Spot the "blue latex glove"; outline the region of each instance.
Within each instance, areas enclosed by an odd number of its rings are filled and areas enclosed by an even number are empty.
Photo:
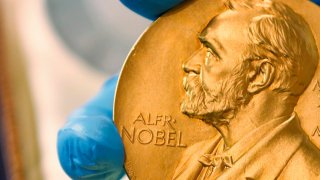
[[[158,18],[158,17],[169,9],[179,4],[185,0],[119,0],[130,9],[139,14],[143,16],[152,20],[154,20]],[[310,0],[319,5],[320,5],[320,0]]]
[[[130,9],[135,12],[143,16],[152,20],[154,20],[156,19],[162,14],[173,7],[184,1],[185,0],[119,0]]]
[[[311,0],[318,5],[320,5],[320,0]]]
[[[124,175],[123,162],[124,164],[124,150],[122,142],[118,132],[112,120],[114,93],[118,77],[119,76],[115,76],[107,81],[97,96],[84,106],[71,115],[68,121],[58,134],[58,144],[57,144],[60,163],[67,174],[73,179],[107,179],[118,179]]]

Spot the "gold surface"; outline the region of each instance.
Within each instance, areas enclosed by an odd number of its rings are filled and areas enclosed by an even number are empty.
[[[320,148],[320,78],[320,74],[317,60],[318,53],[312,48],[316,46],[312,39],[312,34],[319,46],[320,42],[319,7],[303,0],[281,1],[288,5],[297,13],[303,16],[301,21],[297,15],[289,13],[287,19],[293,18],[294,22],[282,31],[269,24],[269,29],[259,29],[265,34],[265,40],[274,44],[282,44],[278,47],[268,46],[264,43],[248,48],[248,44],[258,43],[262,38],[248,36],[247,28],[252,19],[258,21],[264,18],[271,21],[274,15],[264,12],[263,13],[234,6],[236,10],[228,10],[221,1],[207,0],[199,0],[187,2],[160,17],[143,35],[131,51],[123,68],[117,89],[114,114],[115,121],[125,145],[126,158],[125,167],[130,179],[243,179],[247,178],[258,179],[318,179],[320,172],[320,151],[309,140]],[[208,94],[218,98],[223,84],[228,82],[239,96],[222,96],[220,100],[210,98]],[[246,60],[250,59],[250,63],[240,75],[247,75],[239,79],[232,79],[239,67],[241,57]],[[287,68],[277,62],[288,61],[292,59],[302,63],[291,69],[293,74],[288,73]],[[245,50],[254,51],[261,56],[244,56]],[[293,25],[299,21],[302,28],[293,33]],[[304,18],[309,24],[313,33],[308,33],[308,26],[303,24]],[[200,90],[194,85],[198,83],[206,86]],[[198,96],[204,90],[204,97]],[[254,26],[252,30],[257,30],[259,26]],[[238,83],[247,78],[244,84]],[[223,97],[230,101],[222,101]],[[215,41],[221,41],[219,46]],[[204,99],[208,101],[199,104]],[[211,19],[217,16],[210,24]],[[237,87],[233,84],[243,85]],[[276,23],[282,23],[276,19]]]

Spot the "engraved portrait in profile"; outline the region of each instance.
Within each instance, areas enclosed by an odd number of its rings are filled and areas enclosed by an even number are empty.
[[[230,0],[225,2],[226,10],[212,19],[199,35],[201,47],[184,61],[183,68],[185,74],[183,85],[185,91],[184,98],[181,103],[181,112],[190,117],[202,120],[208,125],[214,127],[219,132],[216,137],[198,142],[188,147],[185,151],[176,167],[173,179],[320,179],[320,151],[311,142],[300,126],[299,115],[294,111],[299,98],[310,84],[318,65],[319,54],[313,33],[305,19],[285,4],[270,0]]]

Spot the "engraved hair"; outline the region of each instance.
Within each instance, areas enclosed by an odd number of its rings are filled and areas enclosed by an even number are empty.
[[[228,9],[240,11],[249,9],[258,12],[258,16],[253,17],[247,31],[248,41],[248,46],[246,51],[242,57],[245,60],[255,61],[262,59],[269,59],[276,69],[274,83],[270,86],[274,91],[281,92],[288,92],[292,95],[301,95],[310,83],[317,67],[319,55],[314,37],[308,24],[303,18],[303,17],[296,13],[289,7],[282,3],[269,0],[230,0],[225,3]]]

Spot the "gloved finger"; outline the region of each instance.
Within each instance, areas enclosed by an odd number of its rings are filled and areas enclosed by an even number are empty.
[[[177,5],[184,1],[185,0],[161,0],[163,1],[155,0],[119,0],[130,9],[135,12],[149,19],[153,20],[157,19],[160,15]],[[310,0],[313,2],[317,4],[318,5],[320,5],[320,0]]]
[[[111,177],[120,177],[123,173],[124,151],[122,142],[112,120],[102,116],[82,116],[80,117],[70,117],[77,119],[68,122],[59,132],[58,137],[58,151],[60,163],[65,171],[71,178],[76,179],[86,178],[94,176],[95,177],[103,175],[107,175]]]
[[[157,19],[160,15],[177,5],[184,1],[185,0],[119,0],[130,9],[138,14],[139,14],[149,19],[153,20]]]
[[[318,5],[320,5],[320,0],[310,0],[313,2],[317,4]]]
[[[121,139],[112,119],[112,113],[114,94],[115,89],[118,77],[116,76],[107,81],[98,95],[81,108],[71,115],[67,123],[58,133],[58,144],[57,144],[60,163],[65,171],[71,178],[76,179],[104,177],[116,177],[116,179],[120,177],[124,174],[123,166],[124,158],[124,149]]]

